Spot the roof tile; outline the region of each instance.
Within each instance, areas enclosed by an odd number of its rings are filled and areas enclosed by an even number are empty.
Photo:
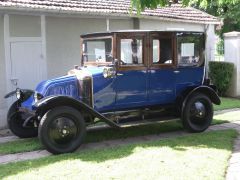
[[[127,16],[132,15],[130,16],[136,17],[136,12],[134,9],[131,15],[130,12],[130,0],[0,0],[0,9],[10,10],[24,10],[28,9],[28,11],[45,11],[56,13],[56,11],[59,13],[68,13],[75,14],[73,13],[79,14],[84,13],[96,15],[123,16]],[[183,7],[179,4],[175,4],[168,7],[153,9],[147,9],[141,13],[141,17],[152,18],[158,18],[173,21],[178,21],[209,24],[207,23],[219,24],[220,20],[217,18],[208,14],[198,10],[191,7]]]

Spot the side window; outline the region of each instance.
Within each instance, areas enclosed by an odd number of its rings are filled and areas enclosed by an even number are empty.
[[[160,41],[157,39],[153,39],[153,62],[154,64],[159,62],[160,56]]]
[[[153,53],[153,64],[172,64],[173,62],[173,58],[172,39],[170,38],[162,38],[158,39],[153,39],[152,46],[153,44],[152,51],[153,49],[152,55]]]
[[[201,37],[203,37],[200,35],[181,35],[177,37],[178,55],[178,65],[181,66],[198,66],[200,63],[201,57],[201,53],[203,50],[202,42],[203,42]]]
[[[124,65],[132,65],[143,64],[143,40],[139,38],[131,38],[127,39],[121,39],[120,41],[120,45],[121,53],[120,51],[121,64]]]

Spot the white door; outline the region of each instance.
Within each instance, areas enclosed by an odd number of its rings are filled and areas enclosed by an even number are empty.
[[[42,45],[40,41],[34,41],[32,42],[11,42],[10,44],[10,48],[11,70],[11,77],[10,81],[11,81],[12,90],[16,89],[17,87],[23,89],[30,89],[34,90],[37,84],[41,82],[42,80],[46,79],[46,64],[43,57],[42,52]]]

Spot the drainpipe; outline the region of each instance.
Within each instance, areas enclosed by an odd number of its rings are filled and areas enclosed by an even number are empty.
[[[106,31],[110,31],[110,23],[109,18],[106,18]]]
[[[205,60],[204,73],[204,77],[207,78],[208,78],[208,65],[209,61],[208,59],[208,55],[210,52],[210,58],[211,56],[211,48],[210,51],[209,53],[207,48],[208,48],[208,36],[209,24],[207,24],[204,26],[205,40],[205,54],[204,52],[205,56]]]

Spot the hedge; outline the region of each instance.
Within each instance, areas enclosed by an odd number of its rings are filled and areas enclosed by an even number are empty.
[[[230,86],[231,81],[233,74],[234,68],[234,64],[229,62],[224,62],[210,61],[209,64],[209,76],[213,84],[216,85],[217,88],[220,95],[222,96],[226,94],[226,92]]]

